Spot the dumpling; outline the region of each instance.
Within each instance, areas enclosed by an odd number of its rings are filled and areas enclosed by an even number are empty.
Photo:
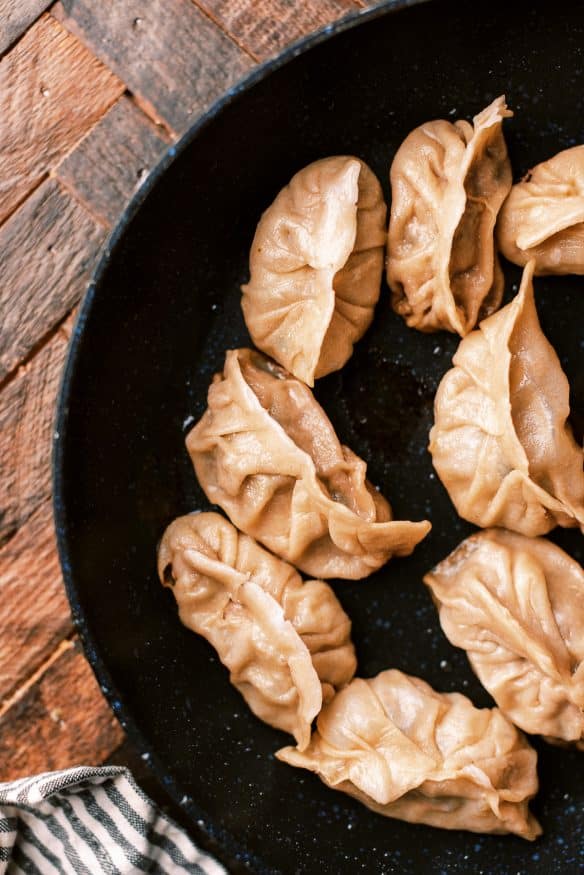
[[[199,481],[210,502],[220,506],[236,526],[308,574],[321,578],[336,577],[358,579],[371,574],[393,555],[407,556],[430,529],[429,522],[392,521],[391,508],[378,491],[366,480],[366,464],[345,447],[341,445],[328,418],[308,387],[261,354],[248,349],[227,351],[223,374],[216,374],[208,393],[208,409],[189,434],[186,443]]]
[[[584,572],[581,566],[557,546],[544,539],[533,539],[502,530],[494,529],[471,536],[424,578],[437,604],[442,628],[451,643],[466,650],[472,667],[503,713],[518,726],[529,733],[547,735],[551,741],[574,742],[584,750]]]
[[[531,258],[536,260],[535,274],[584,274],[584,145],[562,151],[549,160],[538,165],[528,173],[524,180],[514,186],[500,212],[497,227],[498,244],[503,254],[514,263],[524,266]]]
[[[483,833],[513,833],[530,840],[541,834],[541,828],[528,809],[528,803],[537,791],[536,754],[522,734],[496,709],[476,709],[464,695],[436,693],[426,682],[394,670],[387,670],[368,680],[356,678],[321,711],[309,746],[303,752],[289,746],[276,753],[279,760],[315,772],[327,786],[338,789],[356,798],[369,808],[385,816],[450,829],[462,829]]]
[[[519,293],[513,301],[497,313],[481,323],[479,329],[463,339],[453,359],[454,366],[442,379],[434,403],[435,422],[430,434],[430,450],[436,470],[460,516],[482,527],[500,526],[531,536],[543,535],[556,526],[572,527],[584,524],[584,480],[582,448],[575,441],[569,423],[569,385],[556,354],[542,332],[535,307],[532,280],[533,266],[532,262],[525,268]]]
[[[164,534],[158,551],[158,570],[161,582],[172,589],[176,599],[182,624],[209,640],[230,672],[231,682],[238,688],[255,715],[271,725],[292,733],[301,749],[308,744],[313,720],[327,700],[353,677],[356,667],[355,651],[350,637],[351,623],[331,589],[325,582],[314,580],[304,583],[294,568],[271,554],[216,513],[200,513],[181,517],[172,522]]]
[[[351,356],[354,344],[362,337],[371,322],[380,291],[386,232],[386,208],[381,187],[376,177],[364,162],[351,156],[337,156],[316,161],[298,172],[261,217],[250,251],[250,282],[242,287],[242,306],[245,320],[254,344],[311,387],[314,380],[341,368]]]
[[[483,318],[496,310],[501,303],[504,281],[494,244],[494,230],[498,212],[511,187],[512,174],[502,129],[502,119],[512,116],[502,95],[473,119],[474,126],[465,121],[449,122],[441,119],[427,123],[411,132],[395,154],[390,173],[392,200],[388,235],[387,280],[392,292],[392,306],[411,327],[427,332],[445,329],[464,336]]]

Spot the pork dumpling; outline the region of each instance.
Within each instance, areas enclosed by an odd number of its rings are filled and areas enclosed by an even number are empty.
[[[208,394],[208,409],[186,438],[186,443],[199,481],[210,502],[220,506],[236,526],[303,571],[320,578],[336,577],[358,579],[371,574],[393,555],[407,556],[431,528],[428,522],[393,521],[389,504],[366,479],[366,464],[340,443],[328,418],[308,387],[266,357],[249,349],[227,351],[223,374],[216,374]]]
[[[351,156],[337,156],[316,161],[298,172],[262,216],[250,249],[250,282],[243,286],[242,308],[247,326],[254,344],[311,387],[314,380],[341,368],[351,356],[354,344],[362,337],[372,320],[374,308],[379,296],[384,256],[386,208],[381,187],[376,177],[364,162]]]
[[[216,513],[200,513],[181,517],[172,522],[163,536],[158,553],[158,572],[162,583],[172,589],[176,599],[182,624],[209,640],[230,673],[231,682],[237,687],[256,716],[273,726],[292,733],[301,748],[308,744],[313,719],[336,690],[350,681],[356,669],[356,658],[350,635],[351,623],[330,587],[322,581],[303,581],[294,568],[271,554]]]
[[[513,833],[530,840],[541,834],[541,828],[528,809],[528,803],[537,791],[536,754],[522,734],[496,709],[477,709],[463,694],[438,694],[426,682],[394,670],[387,670],[368,680],[356,678],[321,711],[309,746],[303,751],[288,746],[276,754],[281,761],[315,772],[327,786],[338,789],[356,798],[374,811],[388,817],[450,829],[462,829],[483,833]]]
[[[466,650],[472,668],[504,714],[526,732],[548,736],[551,741],[574,742],[584,750],[584,572],[581,566],[557,546],[544,539],[533,539],[499,529],[493,529],[471,536],[424,578],[437,605],[443,630],[451,643]]]
[[[392,199],[388,236],[387,279],[392,292],[392,306],[411,326],[427,333],[444,329],[465,336],[481,319],[495,311],[501,303],[504,281],[494,243],[494,230],[498,212],[511,187],[512,174],[502,129],[502,119],[512,116],[502,95],[474,118],[473,122],[436,120],[422,125],[409,134],[395,155],[390,172]]]
[[[460,516],[481,527],[500,526],[531,536],[543,535],[556,526],[572,527],[584,524],[584,478],[582,449],[575,441],[569,423],[569,385],[556,353],[542,332],[536,312],[532,281],[533,265],[532,261],[525,269],[518,295],[510,304],[480,324],[479,329],[462,340],[453,359],[454,366],[442,379],[434,403],[435,422],[430,434],[430,450],[436,470]]]
[[[499,216],[497,228],[498,244],[503,254],[512,262],[524,266],[531,258],[536,261],[535,274],[584,274],[584,144],[563,151],[532,169],[521,182],[513,186]]]

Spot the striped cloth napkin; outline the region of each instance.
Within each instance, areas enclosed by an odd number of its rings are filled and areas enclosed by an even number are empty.
[[[9,783],[0,783],[0,875],[54,875],[58,873],[90,875],[124,875],[132,873],[225,875],[225,869],[211,857],[201,851],[176,824],[158,810],[140,789],[127,768],[111,766],[98,768],[80,767],[40,775]]]

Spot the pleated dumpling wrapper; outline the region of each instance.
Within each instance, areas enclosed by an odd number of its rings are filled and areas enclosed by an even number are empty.
[[[522,734],[496,709],[477,709],[464,695],[436,693],[426,682],[394,670],[387,670],[368,680],[356,678],[321,711],[309,746],[303,752],[290,746],[280,750],[277,757],[287,763],[313,771],[329,786],[356,798],[372,810],[388,817],[450,829],[463,829],[481,833],[514,833],[526,839],[535,839],[542,830],[528,808],[528,803],[537,791],[536,754]]]
[[[545,539],[535,539],[498,529],[491,529],[471,536],[424,578],[437,605],[443,630],[451,643],[466,650],[472,668],[504,714],[526,732],[545,735],[551,741],[572,742],[584,750],[584,573],[582,567],[561,549]]]
[[[230,678],[256,716],[271,725],[292,734],[301,749],[309,743],[312,722],[325,702],[352,678],[356,669],[356,659],[350,633],[351,624],[329,584],[316,580],[304,582],[294,568],[266,551],[251,538],[243,534],[217,513],[199,513],[181,517],[172,522],[163,536],[158,552],[158,571],[162,583],[173,590],[183,624],[209,641],[230,673]]]
[[[210,502],[221,507],[238,528],[260,541],[271,551],[314,577],[360,579],[372,573],[394,555],[407,556],[431,528],[428,522],[393,521],[389,504],[366,479],[366,463],[339,442],[332,425],[308,387],[263,355],[248,349],[227,351],[223,373],[215,375],[208,394],[208,409],[187,436],[186,444],[200,484]]]
[[[380,291],[386,232],[386,207],[381,187],[376,177],[364,162],[351,156],[335,156],[314,162],[298,172],[265,212],[259,222],[250,252],[250,281],[242,287],[242,306],[245,320],[254,344],[311,387],[314,380],[341,368],[351,356],[354,344],[362,337],[371,322]]]
[[[526,178],[514,186],[500,212],[497,227],[497,240],[502,253],[512,262],[523,266],[532,259],[536,261],[535,274],[584,274],[584,144],[563,151],[537,166],[527,174]]]
[[[462,340],[453,359],[454,366],[442,379],[434,403],[435,422],[430,434],[430,450],[437,473],[461,516],[481,527],[499,526],[530,536],[542,535],[556,526],[573,527],[584,524],[584,480],[582,448],[575,442],[569,423],[569,385],[556,353],[542,332],[536,312],[532,281],[533,265],[532,261],[525,269],[518,295],[508,305],[480,324],[480,328]]]
[[[409,134],[395,155],[390,172],[392,199],[388,238],[387,279],[392,292],[392,306],[411,327],[427,332],[443,329],[465,336],[483,318],[496,310],[502,301],[504,279],[495,248],[494,233],[497,214],[511,187],[512,173],[502,129],[503,119],[512,115],[502,95],[474,118],[473,122],[437,120],[422,125]]]

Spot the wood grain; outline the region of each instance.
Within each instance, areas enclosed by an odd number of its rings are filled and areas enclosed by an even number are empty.
[[[91,52],[46,13],[0,62],[0,221],[13,210],[43,177],[89,130],[123,91],[124,85],[94,57]]]
[[[97,765],[119,746],[123,738],[123,733],[105,700],[89,666],[81,652],[79,642],[64,641],[38,676],[0,716],[0,780],[11,780],[41,772],[65,768],[79,764]]]
[[[54,407],[67,346],[67,339],[60,330],[0,393],[0,493],[0,544],[7,540],[50,495],[51,484],[50,465],[53,429]]]
[[[72,622],[60,570],[56,547],[51,506],[48,500],[43,503],[18,532],[0,551],[0,702],[10,696],[50,655],[62,639],[73,632]]]
[[[105,223],[113,225],[131,196],[141,184],[167,145],[160,132],[128,97],[123,96],[105,115],[95,127],[57,169],[56,175],[69,188]]]
[[[14,41],[20,37],[42,12],[51,4],[52,0],[0,0],[0,53],[4,52]]]
[[[56,180],[47,180],[0,229],[0,380],[6,376],[68,311],[77,302],[84,290],[106,231],[76,199],[62,189]]]
[[[77,35],[113,70],[124,80],[139,102],[157,122],[164,122],[177,134],[182,133],[201,111],[250,68],[252,61],[189,0],[151,0],[146,4],[141,0],[101,0],[97,14],[95,0],[64,0],[53,8],[53,13],[69,30]]]
[[[351,12],[358,11],[362,6],[359,0],[292,0],[265,0],[259,5],[256,0],[195,0],[219,25],[233,35],[236,40],[259,60],[263,60],[274,55],[289,43]]]

